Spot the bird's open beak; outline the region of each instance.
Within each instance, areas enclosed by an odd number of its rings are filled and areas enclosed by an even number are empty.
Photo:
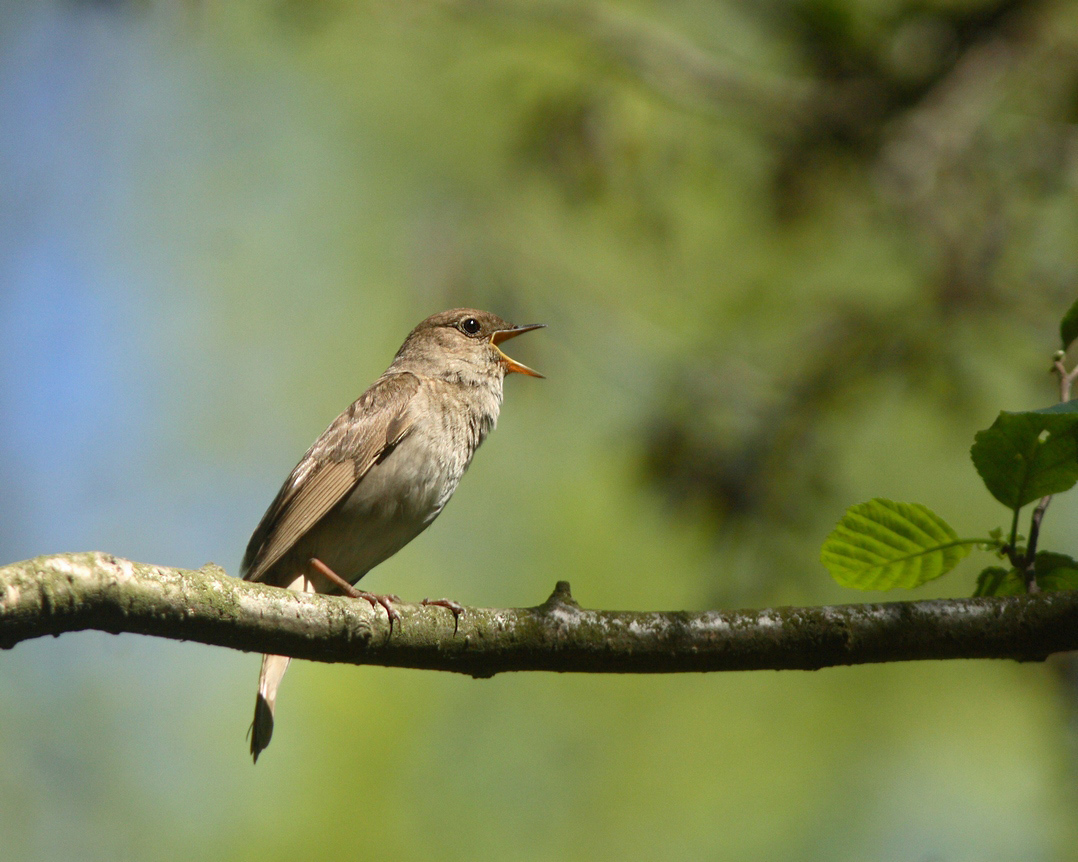
[[[526,332],[545,327],[545,324],[530,324],[532,325],[519,326],[508,329],[495,331],[491,337],[491,342],[499,354],[507,372],[516,372],[543,379],[543,375],[509,357],[496,346],[501,343]]]

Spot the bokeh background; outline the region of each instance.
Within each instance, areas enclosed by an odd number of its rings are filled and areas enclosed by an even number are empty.
[[[432,311],[469,304],[550,328],[513,344],[548,380],[510,379],[501,420],[448,509],[427,533],[364,580],[369,589],[490,606],[538,604],[563,577],[586,607],[692,609],[880,599],[837,588],[817,561],[819,544],[847,505],[876,495],[927,503],[965,535],[983,535],[1007,516],[979,485],[967,447],[999,410],[1045,406],[1056,398],[1049,367],[1058,318],[1078,294],[1078,3],[1048,0],[717,0],[713,2],[346,2],[335,0],[1,2],[0,26],[0,561],[89,548],[178,567],[217,561],[234,574],[251,529],[306,445],[383,370],[409,328]],[[477,681],[443,674],[297,663],[283,685],[275,741],[255,768],[245,746],[259,658],[194,644],[88,633],[26,643],[0,655],[0,860],[357,859],[1076,860],[1076,705],[1066,663],[950,662],[821,671],[624,678],[527,674]],[[1042,547],[1075,553],[1078,506],[1063,496],[1048,510]],[[970,594],[982,555],[911,597]]]

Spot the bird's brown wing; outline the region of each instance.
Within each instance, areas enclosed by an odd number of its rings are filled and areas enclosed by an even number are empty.
[[[258,581],[308,531],[353,489],[374,463],[396,445],[409,431],[413,422],[409,405],[419,386],[419,379],[410,373],[403,372],[384,375],[330,425],[292,471],[252,535],[241,566],[241,575],[245,580]]]

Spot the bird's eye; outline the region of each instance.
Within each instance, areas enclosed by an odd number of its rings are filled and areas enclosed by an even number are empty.
[[[481,327],[480,323],[474,318],[471,317],[464,320],[460,323],[460,328],[465,334],[474,335],[480,331]]]

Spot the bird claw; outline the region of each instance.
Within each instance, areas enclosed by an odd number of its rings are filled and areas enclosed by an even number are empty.
[[[369,602],[373,608],[377,606],[384,608],[389,619],[391,630],[394,621],[401,621],[401,614],[393,607],[392,602],[401,602],[400,598],[395,595],[380,595],[353,589],[355,594],[353,598],[363,599]]]
[[[448,609],[453,613],[454,619],[454,636],[457,632],[459,624],[459,619],[465,612],[464,607],[458,603],[449,599],[444,598],[440,599],[433,599],[424,598],[420,604],[427,606],[440,606]]]

